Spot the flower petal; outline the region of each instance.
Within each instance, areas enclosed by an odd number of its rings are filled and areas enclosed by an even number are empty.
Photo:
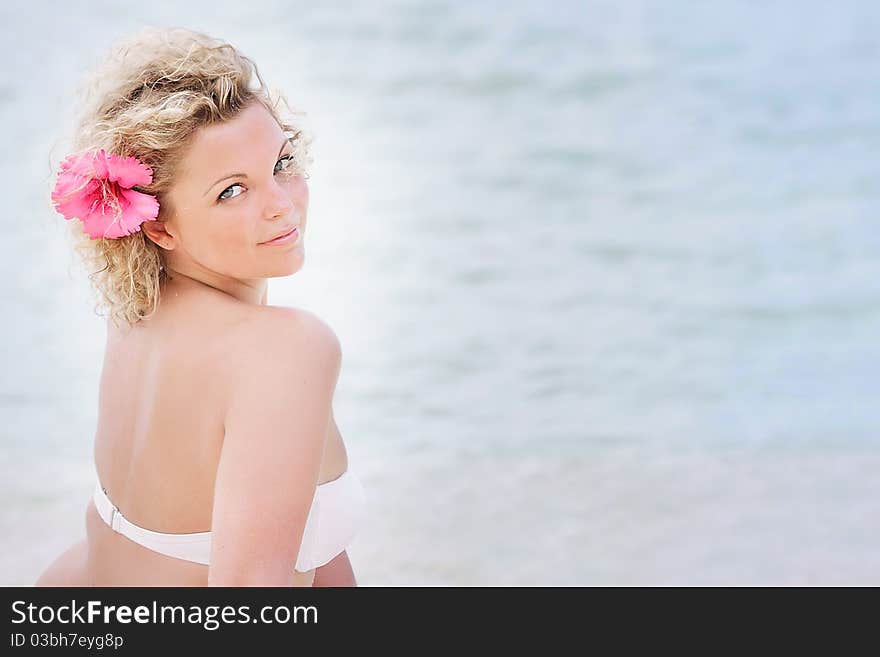
[[[57,211],[64,215],[66,219],[81,218],[88,214],[95,201],[101,198],[100,182],[95,180],[89,180],[82,177],[70,174],[62,174],[59,178],[52,196]]]
[[[119,229],[125,235],[137,232],[143,222],[157,219],[159,208],[159,203],[155,196],[142,193],[134,190],[122,189],[120,193],[120,203],[122,207],[122,211],[119,223]]]
[[[149,185],[152,181],[152,170],[134,157],[123,157],[110,153],[103,156],[104,162],[109,180],[117,183],[122,187],[128,189],[136,185]]]
[[[107,160],[108,155],[104,149],[99,149],[94,155],[93,161],[94,167],[93,176],[98,179],[103,180],[108,179],[108,173],[109,175]]]
[[[64,172],[89,178],[95,177],[96,161],[97,154],[94,152],[85,152],[83,153],[77,153],[69,155],[61,164],[61,170]]]
[[[94,207],[80,218],[82,221],[84,231],[93,239],[103,238],[108,235],[108,228],[114,220],[114,209],[102,203],[100,199],[96,199]]]

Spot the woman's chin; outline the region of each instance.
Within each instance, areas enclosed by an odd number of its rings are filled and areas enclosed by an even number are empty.
[[[301,270],[304,265],[304,255],[301,251],[299,257],[291,257],[281,266],[273,268],[273,273],[268,274],[266,278],[291,276]]]

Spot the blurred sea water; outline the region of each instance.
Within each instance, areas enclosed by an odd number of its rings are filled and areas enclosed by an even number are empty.
[[[56,143],[68,115],[73,83],[115,38],[147,24],[182,25],[227,39],[256,60],[264,77],[306,113],[315,139],[305,268],[291,278],[270,281],[269,304],[307,306],[331,323],[343,344],[343,367],[334,408],[354,468],[367,489],[371,517],[348,552],[361,585],[453,585],[880,584],[880,461],[878,395],[880,308],[880,159],[879,5],[869,2],[536,2],[251,3],[158,1],[123,11],[110,4],[37,2],[0,8],[6,73],[0,83],[0,117],[4,119],[2,174],[11,203],[1,220],[12,247],[2,261],[5,361],[0,392],[4,500],[0,515],[0,583],[28,585],[61,550],[84,536],[83,515],[95,479],[91,453],[105,328],[49,203],[49,165],[66,154]]]

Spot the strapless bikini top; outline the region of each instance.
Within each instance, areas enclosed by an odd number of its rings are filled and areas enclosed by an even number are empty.
[[[348,547],[359,530],[366,510],[366,498],[362,483],[348,467],[340,477],[317,486],[306,524],[295,568],[298,572],[305,572],[326,564]],[[167,556],[208,565],[210,561],[211,531],[185,534],[160,533],[136,525],[127,520],[111,501],[98,480],[93,496],[94,502],[100,516],[112,529],[144,547]]]

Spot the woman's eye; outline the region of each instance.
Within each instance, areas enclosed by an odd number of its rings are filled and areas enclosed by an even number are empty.
[[[238,194],[231,196],[223,196],[229,191],[237,187],[242,187],[241,183],[236,183],[227,188],[219,195],[218,200],[221,201],[229,200],[240,195]],[[279,159],[276,165],[276,172],[278,172],[277,168],[279,163],[284,162],[288,163],[281,171],[287,173],[289,168],[289,164],[294,161],[294,155],[286,155]]]
[[[294,157],[291,153],[291,155],[287,155],[282,157],[278,162],[284,162],[291,163],[294,161]],[[285,167],[285,170],[287,170],[287,167]],[[277,162],[276,165],[277,167]]]
[[[236,187],[242,187],[237,183],[225,189],[218,197],[218,201],[230,200],[228,199],[234,198],[239,195],[231,196],[224,196],[226,193]]]

